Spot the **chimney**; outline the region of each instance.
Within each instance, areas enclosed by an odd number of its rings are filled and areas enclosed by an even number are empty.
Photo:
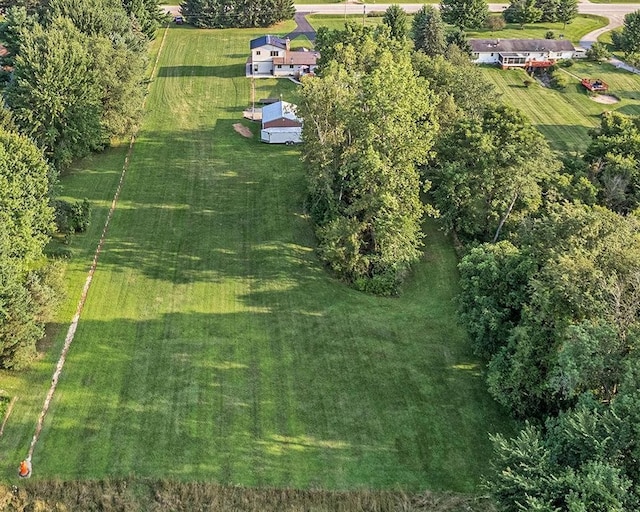
[[[289,51],[290,49],[290,38],[287,37],[285,40],[285,47],[286,51]]]

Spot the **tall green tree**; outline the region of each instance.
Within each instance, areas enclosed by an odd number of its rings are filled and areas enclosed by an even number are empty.
[[[412,29],[415,50],[420,50],[429,56],[444,55],[447,45],[445,37],[445,26],[439,11],[432,6],[424,5],[414,17]]]
[[[623,26],[621,30],[612,32],[612,40],[617,49],[622,51],[627,55],[628,55],[640,52],[640,10],[625,15]]]
[[[43,250],[53,226],[53,210],[49,205],[50,170],[40,150],[27,138],[0,128],[0,368],[21,368],[30,362],[35,354],[35,344],[44,331],[40,315],[43,305],[34,290],[45,290],[40,286],[29,286],[38,283],[37,274],[44,264]]]
[[[6,90],[6,99],[22,132],[33,138],[44,150],[46,155],[57,168],[67,166],[73,158],[85,155],[91,151],[103,147],[106,142],[101,125],[101,114],[100,89],[91,57],[87,52],[89,37],[83,34],[66,18],[57,18],[46,28],[37,23],[24,37],[16,63],[13,79]]]
[[[383,294],[393,293],[404,271],[418,256],[421,237],[420,224],[424,209],[420,200],[420,181],[416,166],[425,159],[432,143],[434,133],[432,95],[424,82],[414,74],[408,50],[391,51],[383,33],[369,35],[370,43],[357,48],[347,45],[335,50],[336,59],[325,66],[321,78],[306,80],[302,89],[301,114],[305,118],[304,137],[306,147],[303,156],[308,169],[309,193],[309,209],[317,225],[320,255],[332,270],[361,289]],[[361,68],[346,66],[355,52],[362,56]],[[367,73],[359,72],[366,67]]]
[[[442,18],[444,21],[461,29],[469,28],[476,29],[481,28],[489,14],[488,5],[486,0],[442,0],[440,7]]]
[[[2,65],[11,66],[15,66],[15,58],[20,48],[22,41],[22,34],[30,31],[37,20],[35,15],[29,15],[25,7],[21,6],[13,6],[7,10],[3,20],[0,23],[0,40],[7,50],[7,55],[3,56],[1,61]]]
[[[383,18],[383,23],[389,27],[391,36],[392,37],[399,40],[403,40],[407,37],[408,29],[408,21],[407,16],[403,8],[396,4],[392,4],[385,12]]]
[[[484,111],[482,119],[464,119],[438,143],[435,164],[426,171],[434,186],[434,200],[447,228],[455,231],[465,239],[483,241],[498,240],[504,226],[517,221],[537,210],[542,202],[542,183],[557,166],[543,137],[519,111],[503,106],[491,106]],[[535,153],[530,152],[532,147],[536,148]]]
[[[566,25],[572,22],[578,14],[578,0],[559,0],[556,12],[558,21],[563,21],[563,29],[566,28]]]
[[[239,28],[260,27],[267,27],[284,20],[292,19],[295,13],[293,0],[186,0],[181,3],[181,11],[187,21],[195,26],[203,28],[218,28],[235,27]]]
[[[458,121],[464,117],[480,118],[485,108],[491,104],[497,101],[497,93],[494,86],[488,81],[479,68],[470,62],[466,55],[454,62],[449,58],[442,56],[430,57],[421,52],[415,52],[413,58],[415,68],[419,75],[427,79],[431,90],[436,91],[438,98],[438,105],[436,112],[441,133],[445,132]]]
[[[640,158],[640,117],[631,117],[615,112],[609,112],[602,115],[600,127],[592,132],[592,141],[585,155],[585,159],[589,166],[591,180],[599,189],[598,198],[601,203],[611,209],[620,213],[628,213],[636,209],[640,204],[640,166],[638,162]]]
[[[538,21],[542,18],[543,13],[542,9],[538,7],[535,0],[511,0],[509,7],[503,11],[503,15],[506,21],[510,23],[517,23],[522,29],[525,24],[534,23]]]

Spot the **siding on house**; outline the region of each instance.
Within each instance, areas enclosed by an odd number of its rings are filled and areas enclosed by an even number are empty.
[[[572,42],[565,40],[531,39],[470,39],[469,43],[472,49],[472,59],[474,63],[489,64],[493,63],[508,67],[523,67],[540,65],[563,59],[570,59],[574,57],[575,49]]]

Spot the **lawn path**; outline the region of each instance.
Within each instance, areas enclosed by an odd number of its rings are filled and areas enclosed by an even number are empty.
[[[51,384],[42,407],[27,454],[27,460],[31,460],[36,445],[43,427],[44,421],[57,386],[59,378],[65,363],[67,355],[72,344],[98,262],[100,254],[104,245],[110,222],[114,214],[134,148],[137,133],[137,129],[131,137],[118,184],[111,203],[99,241],[97,245],[92,263],[86,278],[76,310],[68,329],[64,344],[53,374]],[[151,79],[155,76],[159,60],[165,41],[168,28],[168,24],[163,33],[163,38],[150,75]],[[146,92],[148,94],[151,82],[149,79]],[[146,94],[142,106],[144,110],[146,102]]]

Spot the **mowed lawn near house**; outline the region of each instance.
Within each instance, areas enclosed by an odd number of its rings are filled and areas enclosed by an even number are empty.
[[[629,115],[640,115],[640,77],[607,63],[599,64],[586,61],[575,61],[575,65],[568,68],[562,68],[570,80],[567,88],[561,91],[545,87],[536,83],[526,88],[523,81],[529,78],[522,69],[503,70],[493,66],[483,67],[484,75],[493,82],[501,96],[502,101],[523,111],[537,128],[545,135],[554,149],[565,151],[584,151],[590,143],[589,130],[600,125],[601,114],[608,111],[616,111]],[[619,99],[618,103],[608,104],[598,103],[591,98],[580,82],[582,77],[600,78],[610,85],[609,93]]]
[[[72,479],[134,476],[214,481],[227,484],[337,489],[374,488],[473,491],[487,468],[491,450],[488,434],[513,428],[509,420],[487,394],[480,361],[475,358],[455,315],[456,259],[450,240],[428,221],[424,255],[398,298],[379,298],[356,292],[328,275],[315,256],[313,231],[304,213],[305,178],[298,148],[258,143],[259,126],[240,119],[250,97],[250,80],[243,76],[249,40],[264,33],[257,30],[199,30],[184,26],[169,28],[147,100],[146,114],[82,317],[33,459],[34,478]],[[19,397],[0,443],[5,479],[15,481],[16,466],[26,453],[58,353],[86,275],[127,150],[124,146],[82,161],[61,180],[65,197],[88,198],[95,207],[90,232],[74,239],[67,277],[68,295],[50,351],[28,372],[2,376],[5,393]],[[294,85],[288,81],[258,80],[255,96],[294,99]],[[253,139],[241,137],[232,127],[238,121],[251,128]],[[292,29],[288,24],[275,29],[281,35]]]

